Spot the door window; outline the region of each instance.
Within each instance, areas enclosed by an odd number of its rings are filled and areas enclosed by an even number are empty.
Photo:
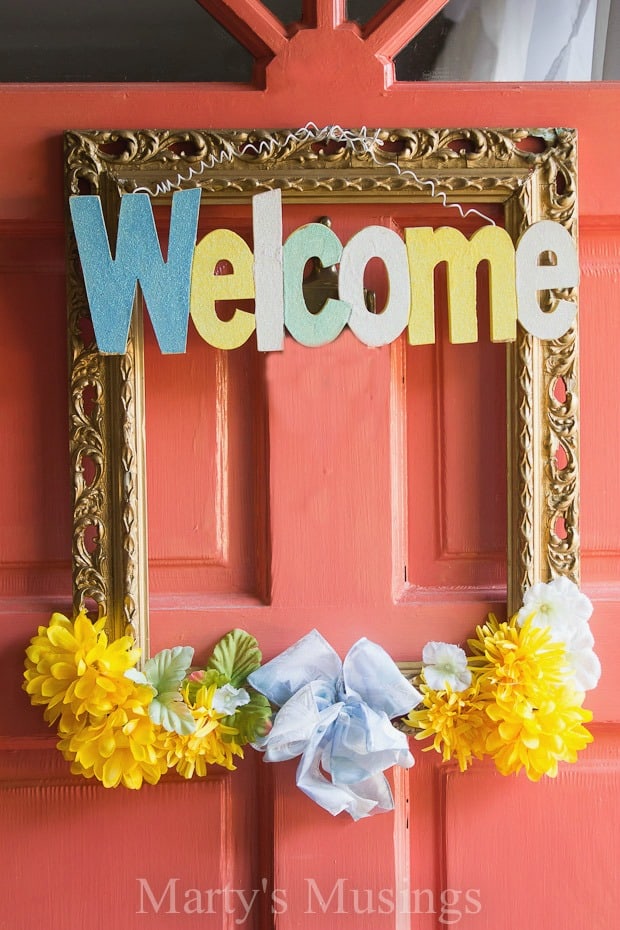
[[[72,0],[51,4],[46,0],[23,0],[18,4],[5,5],[0,33],[0,82],[252,82],[254,64],[253,55],[196,0],[107,0],[104,5]],[[394,59],[398,81],[549,81],[616,80],[620,78],[620,0],[450,0]],[[367,36],[379,20],[386,3],[381,0],[347,0],[345,16]],[[264,5],[292,32],[305,19],[300,0],[263,0]]]
[[[620,3],[616,0],[451,0],[395,59],[397,79],[463,82],[464,81],[569,81],[614,80],[620,78],[620,56],[618,52],[620,33]]]

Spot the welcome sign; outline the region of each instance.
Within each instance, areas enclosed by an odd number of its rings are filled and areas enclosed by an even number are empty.
[[[364,345],[383,346],[397,339],[406,328],[410,345],[435,342],[434,268],[444,261],[447,267],[449,336],[452,343],[477,342],[476,270],[481,261],[489,264],[490,339],[495,342],[515,341],[517,319],[528,332],[541,339],[559,339],[575,321],[576,303],[558,297],[552,312],[542,310],[538,292],[564,290],[576,286],[579,274],[576,246],[568,230],[561,224],[547,219],[530,225],[515,244],[506,230],[493,224],[479,229],[469,239],[455,227],[416,227],[404,229],[404,239],[392,229],[374,225],[359,230],[345,245],[329,227],[314,222],[298,228],[283,242],[281,193],[278,188],[252,197],[253,252],[242,237],[230,229],[215,229],[196,243],[201,199],[200,187],[173,193],[167,257],[164,261],[148,193],[125,194],[121,199],[114,258],[106,230],[100,198],[94,195],[71,196],[70,208],[98,350],[106,355],[125,353],[136,287],[139,282],[162,353],[185,353],[189,315],[202,338],[212,346],[228,350],[243,345],[255,331],[259,352],[282,351],[285,331],[304,346],[320,346],[335,340],[347,325]],[[307,261],[317,257],[324,267],[338,265],[338,298],[328,298],[318,313],[309,312],[303,294],[303,275]],[[370,313],[364,298],[364,270],[373,257],[383,261],[389,285],[387,301],[381,313]],[[217,300],[255,300],[255,313],[236,309],[229,321],[217,317]],[[232,274],[216,274],[216,267],[223,259],[230,263]]]

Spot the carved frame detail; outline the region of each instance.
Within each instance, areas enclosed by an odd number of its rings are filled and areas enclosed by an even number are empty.
[[[422,203],[444,194],[448,202],[466,204],[493,202],[503,205],[506,227],[514,240],[532,223],[546,218],[561,223],[577,237],[576,132],[568,129],[387,129],[366,133],[363,145],[334,140],[324,142],[287,130],[166,131],[69,131],[65,133],[65,195],[100,194],[111,233],[122,194],[144,189],[164,198],[172,188],[200,186],[214,203],[247,201],[254,193],[280,187],[285,201],[343,202],[404,199]],[[73,560],[74,607],[87,603],[107,615],[112,636],[130,629],[148,654],[146,522],[142,428],[142,334],[138,301],[126,356],[100,356],[89,331],[89,311],[67,208],[68,322],[70,378],[70,442],[74,497]],[[576,324],[561,340],[541,343],[519,328],[517,341],[507,347],[508,537],[508,610],[515,609],[526,586],[564,574],[579,584],[579,536],[578,337]],[[576,300],[575,291],[561,295]]]

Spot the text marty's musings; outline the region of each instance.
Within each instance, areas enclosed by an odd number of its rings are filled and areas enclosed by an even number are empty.
[[[201,192],[197,187],[173,194],[167,257],[164,261],[148,194],[127,194],[121,198],[115,254],[113,259],[99,196],[71,196],[70,207],[98,349],[103,354],[125,353],[136,286],[139,282],[162,353],[185,353],[189,314],[203,340],[219,349],[233,349],[245,343],[256,330],[257,348],[263,352],[283,350],[285,330],[304,346],[322,346],[334,340],[346,326],[367,346],[383,346],[395,340],[406,328],[410,345],[434,343],[434,268],[443,261],[447,266],[449,334],[451,343],[477,342],[476,270],[481,261],[489,264],[490,339],[495,342],[515,341],[517,319],[528,332],[541,339],[559,339],[575,321],[576,303],[556,295],[553,312],[544,312],[539,302],[539,292],[568,290],[577,284],[579,273],[576,245],[566,227],[546,219],[529,226],[515,245],[506,230],[493,224],[479,229],[468,239],[454,227],[405,227],[403,239],[395,230],[376,225],[362,228],[344,246],[331,228],[315,222],[297,228],[283,243],[281,191],[273,190],[252,197],[253,252],[242,237],[230,229],[214,229],[196,243]],[[318,313],[309,312],[303,293],[304,267],[312,258],[318,258],[324,267],[338,265],[338,297],[329,297]],[[364,297],[364,271],[373,257],[383,261],[389,285],[387,301],[381,313],[369,313]],[[254,314],[237,308],[229,320],[220,319],[215,309],[217,300],[255,300]],[[230,274],[218,274],[218,264],[225,260],[233,268]]]
[[[137,878],[139,906],[135,912],[142,916],[157,914],[188,916],[193,915],[229,915],[236,926],[243,926],[252,914],[266,910],[273,916],[295,911],[299,915],[341,914],[387,916],[394,914],[405,915],[435,915],[440,926],[457,924],[464,915],[478,915],[482,909],[480,890],[447,888],[435,893],[429,889],[357,888],[344,876],[327,883],[320,883],[314,878],[305,878],[302,885],[290,894],[286,888],[272,888],[266,877],[261,880],[259,887],[248,889],[235,888],[228,885],[223,888],[205,888],[185,887],[179,877],[170,878],[165,885],[153,887],[147,878]]]

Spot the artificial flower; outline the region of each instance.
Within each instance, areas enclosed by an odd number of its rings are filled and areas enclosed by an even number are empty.
[[[27,649],[23,686],[34,704],[42,704],[49,723],[57,722],[60,748],[75,774],[100,780],[105,787],[140,788],[145,781],[154,784],[171,767],[186,778],[206,775],[211,764],[233,769],[247,742],[256,746],[271,727],[272,710],[268,698],[247,683],[261,665],[257,641],[243,630],[233,630],[216,645],[205,669],[190,671],[193,649],[181,646],[159,652],[139,671],[135,666],[140,653],[128,635],[108,643],[104,618],[92,623],[82,610],[73,621],[56,612],[47,626],[41,626]],[[475,760],[489,755],[502,775],[524,771],[531,780],[556,775],[559,762],[572,762],[592,738],[585,725],[593,715],[582,707],[585,690],[596,686],[601,672],[589,623],[592,605],[570,581],[560,578],[546,585],[534,585],[526,595],[523,609],[505,623],[490,615],[469,641],[470,657],[457,645],[432,641],[424,646],[420,692],[409,686],[411,700],[399,712],[419,702],[402,722],[416,731],[416,740],[428,739],[445,761],[456,760],[462,772]],[[379,674],[379,690],[385,691],[387,677]],[[352,694],[368,684],[355,684]],[[334,764],[334,754],[325,763]]]
[[[437,692],[448,688],[455,693],[465,690],[471,685],[472,675],[468,667],[466,653],[459,646],[441,642],[430,642],[425,645],[422,654],[424,680],[429,687]]]
[[[217,682],[207,685],[201,685],[192,700],[189,696],[189,685],[184,686],[183,695],[197,726],[192,734],[180,734],[173,732],[160,731],[159,742],[165,755],[168,768],[175,768],[184,778],[190,778],[195,774],[201,777],[207,775],[208,765],[216,764],[231,770],[235,768],[233,757],[243,757],[243,749],[234,739],[238,732],[235,728],[222,723],[226,714],[217,711],[212,705],[218,686]]]
[[[220,726],[223,742],[233,741],[240,746],[255,742],[267,733],[271,726],[272,711],[268,698],[247,685],[250,674],[260,667],[262,656],[256,640],[244,630],[234,629],[221,639],[214,648],[205,668],[191,671],[186,679],[184,690],[187,705],[194,703],[200,687],[216,685],[212,708],[223,716]]]
[[[529,617],[534,626],[548,626],[552,638],[564,643],[566,649],[567,685],[571,685],[578,691],[589,691],[597,686],[601,673],[601,664],[593,648],[594,638],[588,622],[592,613],[592,603],[569,578],[557,578],[547,584],[536,585],[525,592],[524,605],[517,616],[517,622],[522,623],[526,617],[525,604],[529,605]]]
[[[597,660],[590,648],[593,640],[583,624],[581,640],[575,633],[573,641],[578,648],[571,654],[547,624],[536,623],[531,615],[525,618],[516,615],[508,622],[500,622],[491,614],[469,642],[471,654],[468,662],[473,678],[470,688],[456,693],[450,685],[433,691],[428,680],[428,666],[424,666],[423,707],[411,712],[403,721],[417,730],[416,739],[432,738],[429,748],[441,752],[444,762],[455,757],[462,772],[475,758],[492,757],[498,770],[505,775],[524,769],[529,779],[537,780],[543,775],[555,776],[559,761],[574,762],[578,752],[593,739],[583,724],[592,718],[590,712],[582,708],[583,691],[574,687],[575,681],[595,677]],[[441,657],[441,653],[435,650],[423,659]],[[431,678],[442,684],[441,675],[435,679]]]
[[[524,594],[524,604],[517,616],[517,624],[522,625],[528,618],[533,626],[548,627],[552,638],[564,643],[566,651],[567,671],[567,684],[571,684],[578,692],[595,688],[598,683],[601,672],[600,662],[593,649],[594,639],[588,622],[593,610],[591,601],[568,578],[560,577],[546,584],[541,583],[533,586]]]
[[[86,717],[81,721],[76,721],[73,729],[58,731],[61,737],[58,746],[67,760],[71,762],[71,771],[89,778],[94,776],[106,787],[116,787],[121,784],[130,789],[139,789],[144,781],[154,785],[168,768],[165,755],[158,739],[159,731],[149,717],[148,708],[153,696],[151,687],[131,682],[131,692],[125,699],[122,706],[99,718]]]
[[[455,757],[462,772],[470,765],[474,757],[480,759],[484,756],[486,737],[490,729],[490,722],[485,713],[485,701],[481,699],[475,686],[456,692],[449,687],[437,691],[422,683],[423,705],[421,709],[413,710],[403,719],[406,725],[418,730],[415,736],[417,740],[432,738],[433,742],[422,751],[433,749],[442,754],[443,761],[448,761]]]
[[[544,775],[556,777],[559,761],[576,762],[577,752],[593,741],[592,735],[582,724],[592,719],[591,712],[580,707],[580,696],[570,688],[557,687],[550,690],[537,707],[519,694],[511,699],[498,699],[487,707],[486,712],[495,725],[486,738],[486,750],[492,757],[501,774],[506,775],[524,770],[530,780],[537,781]]]
[[[215,690],[212,705],[214,710],[226,716],[234,714],[237,709],[250,703],[250,694],[243,688],[234,688],[231,684],[227,683]]]
[[[517,625],[522,625],[528,618],[534,626],[548,626],[551,630],[553,638],[564,642],[569,646],[572,635],[589,621],[593,608],[591,601],[571,580],[565,577],[559,577],[547,583],[538,583],[526,590],[523,599],[523,605],[517,614]]]
[[[48,625],[39,627],[37,636],[33,637],[26,653],[24,689],[29,693],[32,704],[46,705],[44,717],[50,724],[62,716],[65,720],[87,714],[100,716],[123,704],[131,690],[131,684],[125,677],[125,672],[136,664],[141,651],[135,648],[131,637],[123,636],[109,644],[104,628],[105,617],[93,623],[82,609],[73,622],[59,612],[53,614]]]
[[[154,696],[149,708],[149,715],[155,724],[160,724],[165,730],[185,734],[194,732],[196,725],[191,713],[180,692],[181,686],[189,670],[194,652],[193,647],[177,646],[171,649],[163,649],[145,663],[144,676],[154,690]]]
[[[474,667],[481,698],[486,701],[485,712],[492,724],[486,738],[485,748],[502,774],[515,773],[523,769],[531,780],[537,780],[543,775],[556,776],[558,761],[575,761],[577,752],[593,739],[583,724],[591,719],[591,713],[580,706],[584,695],[572,686],[572,675],[567,665],[567,655],[564,643],[554,639],[549,626],[536,626],[531,617],[520,623],[517,616],[502,624],[491,614],[486,624],[477,628],[477,636],[469,642],[474,657],[471,661]]]
[[[490,614],[486,623],[476,628],[476,637],[468,641],[472,656],[469,663],[475,671],[478,685],[481,691],[503,700],[513,700],[520,694],[535,704],[539,695],[546,696],[550,688],[564,685],[566,670],[565,645],[554,640],[547,627],[535,627],[529,619],[519,627],[514,617],[509,621],[500,623],[494,615]]]
[[[571,684],[578,691],[585,691],[593,689],[597,686],[601,673],[601,665],[597,655],[593,650],[594,638],[588,625],[586,623],[583,628],[572,636],[569,646],[566,651],[566,656],[568,671],[567,684]]]

